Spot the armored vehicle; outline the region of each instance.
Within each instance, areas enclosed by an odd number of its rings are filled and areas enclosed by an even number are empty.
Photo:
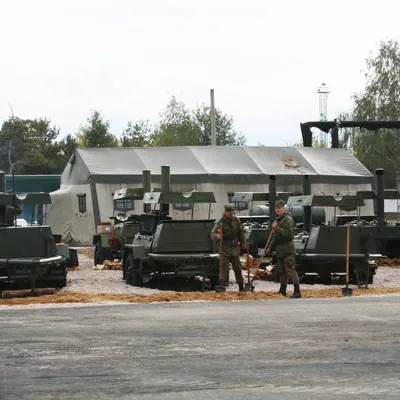
[[[67,285],[66,259],[59,254],[53,234],[50,226],[35,224],[21,226],[17,222],[17,216],[20,212],[20,205],[26,204],[37,205],[51,204],[51,199],[49,193],[5,193],[5,178],[4,173],[0,171],[0,290],[9,289],[42,288],[46,287],[61,288]],[[39,208],[33,207],[34,210]]]
[[[123,277],[127,283],[136,286],[142,286],[144,282],[156,276],[176,277],[180,276],[191,277],[199,276],[203,277],[203,283],[209,279],[213,288],[218,282],[219,264],[219,256],[215,249],[215,245],[209,236],[215,221],[208,219],[200,220],[173,220],[168,214],[169,204],[187,204],[193,206],[200,203],[209,203],[209,211],[211,203],[215,203],[214,193],[208,192],[194,192],[189,193],[179,192],[159,192],[145,193],[143,200],[145,204],[160,204],[160,209],[139,216],[139,231],[135,236],[133,242],[124,246],[123,261]]]

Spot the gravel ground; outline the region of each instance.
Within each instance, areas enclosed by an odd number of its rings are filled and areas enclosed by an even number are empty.
[[[156,289],[135,287],[126,284],[122,277],[122,270],[94,270],[93,257],[84,254],[79,250],[84,250],[86,254],[88,249],[77,247],[80,270],[81,271],[69,271],[67,276],[68,278],[68,286],[62,290],[67,291],[94,293],[136,294],[150,294],[162,291]]]
[[[126,284],[122,279],[122,271],[118,270],[108,270],[102,271],[93,269],[93,258],[90,254],[90,249],[86,248],[77,248],[80,266],[81,271],[68,271],[68,286],[63,291],[85,292],[92,293],[136,294],[150,294],[177,290],[181,291],[196,290],[200,290],[200,281],[198,280],[187,282],[183,286],[173,287],[169,284],[165,282],[158,282],[148,287],[134,287]],[[377,273],[374,277],[374,283],[370,287],[400,288],[400,268],[383,267],[379,267]],[[255,291],[277,291],[279,284],[273,282],[261,280],[255,280],[253,284],[255,287]],[[300,286],[305,289],[321,290],[329,288],[329,286],[317,284],[312,285],[304,284]],[[227,291],[238,291],[233,272],[230,270],[230,281],[231,285],[227,287]],[[245,278],[247,272],[243,271]],[[291,284],[288,290],[292,290]]]

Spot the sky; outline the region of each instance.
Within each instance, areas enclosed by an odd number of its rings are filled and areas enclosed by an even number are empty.
[[[335,1],[288,0],[283,2],[263,0],[104,0],[19,0],[2,2],[0,31],[2,55],[0,65],[0,121],[10,117],[10,104],[15,115],[21,118],[48,117],[60,130],[60,137],[76,132],[93,110],[98,110],[110,123],[112,132],[118,137],[129,121],[148,119],[155,124],[173,94],[190,108],[202,103],[209,104],[211,87],[215,90],[215,104],[224,112],[233,116],[236,130],[247,138],[247,145],[283,146],[301,141],[299,123],[319,119],[318,87],[323,81],[331,90],[328,99],[328,119],[334,118],[338,112],[350,110],[352,93],[361,91],[365,84],[362,71],[371,52],[376,53],[380,40],[400,40],[398,25],[400,3],[393,0]]]

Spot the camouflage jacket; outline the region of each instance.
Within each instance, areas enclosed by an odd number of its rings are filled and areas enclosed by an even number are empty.
[[[293,243],[294,231],[295,224],[293,219],[290,213],[286,213],[281,216],[277,218],[277,227],[272,235],[271,240],[269,247],[272,251],[276,251],[277,258],[281,258],[290,255],[295,255],[295,248]]]
[[[219,246],[219,240],[217,240],[217,235],[219,231],[222,222],[223,237],[222,241],[223,253],[224,256],[240,256],[240,248],[238,242],[242,244],[246,243],[242,226],[240,221],[238,218],[234,217],[230,219],[224,216],[216,221],[213,228],[211,232],[211,239],[216,242]],[[219,247],[218,247],[217,251],[219,251]]]

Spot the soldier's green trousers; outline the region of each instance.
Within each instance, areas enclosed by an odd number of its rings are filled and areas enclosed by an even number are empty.
[[[220,285],[229,285],[229,261],[232,265],[232,268],[235,274],[236,282],[237,283],[243,283],[243,281],[242,270],[240,261],[240,257],[239,255],[237,256],[223,256],[222,272],[220,272],[219,279]]]
[[[299,284],[299,278],[295,268],[295,255],[289,255],[282,258],[277,258],[277,266],[279,278],[281,284]]]

